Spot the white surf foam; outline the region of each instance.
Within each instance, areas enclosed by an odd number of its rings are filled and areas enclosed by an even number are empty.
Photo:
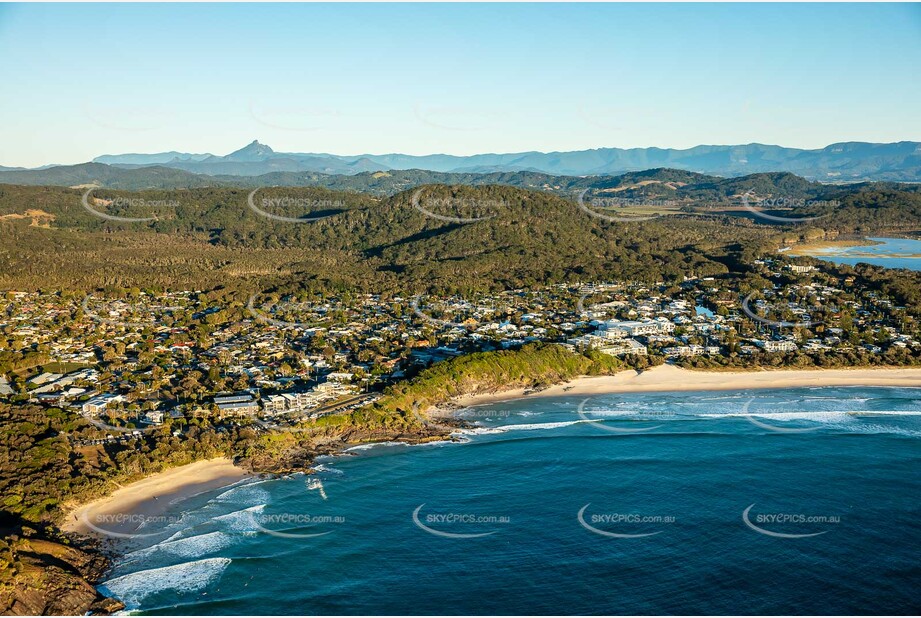
[[[889,434],[915,438],[921,437],[921,431],[901,428],[891,426],[872,423],[862,423],[849,426],[846,430],[850,433],[879,434]]]
[[[516,424],[491,427],[478,427],[460,430],[456,433],[463,435],[484,435],[502,433],[514,431],[550,430],[578,424],[596,422],[589,419],[579,419],[581,420],[526,424]]]
[[[319,478],[315,477],[311,477],[307,479],[306,486],[308,490],[313,490],[318,491],[323,500],[327,500],[328,498],[324,487],[322,482]]]
[[[234,485],[211,499],[206,506],[212,506],[224,504],[230,502],[237,503],[249,503],[251,504],[268,502],[271,496],[261,485],[266,483],[276,481],[274,477],[253,480],[251,479],[241,484]]]
[[[921,411],[907,410],[820,410],[816,411],[765,412],[751,411],[747,413],[741,412],[713,413],[702,413],[697,416],[710,418],[754,416],[760,418],[767,418],[777,420],[808,420],[818,422],[835,422],[850,421],[860,417],[885,416],[921,416]]]
[[[468,440],[432,440],[434,441],[424,442],[413,446],[424,447],[439,446],[443,446],[460,442],[465,442]]]
[[[229,535],[218,531],[203,534],[167,540],[149,547],[130,552],[124,556],[125,561],[132,562],[161,552],[167,554],[184,558],[190,558],[205,555],[219,551],[231,545],[233,540]]]
[[[231,512],[214,518],[214,521],[220,522],[222,529],[231,532],[245,532],[254,531],[253,518],[254,514],[262,513],[267,504],[261,504]]]
[[[667,413],[656,410],[651,413],[640,409],[625,409],[621,410],[601,409],[596,410],[592,409],[586,409],[582,413],[591,420],[596,420],[591,417],[609,418],[624,418],[628,419],[656,421],[684,416],[690,415],[683,412],[681,414]]]
[[[347,448],[342,452],[358,452],[368,450],[376,447],[389,446],[406,446],[406,442],[392,441],[386,441],[384,442],[362,444]]]
[[[722,418],[745,417],[752,417],[782,421],[806,420],[816,422],[840,422],[852,420],[849,412],[831,411],[802,411],[780,412],[759,412],[751,411],[747,413],[741,412],[711,413],[701,413],[696,416],[707,418]]]
[[[208,558],[159,568],[144,570],[114,578],[103,583],[99,589],[121,600],[129,609],[139,607],[146,598],[160,591],[173,590],[180,592],[196,592],[204,589],[220,577],[231,562],[230,558]]]

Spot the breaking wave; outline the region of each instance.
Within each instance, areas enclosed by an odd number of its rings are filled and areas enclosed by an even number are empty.
[[[161,553],[183,558],[192,558],[216,552],[230,546],[233,542],[232,537],[224,532],[216,531],[203,534],[166,540],[151,546],[131,552],[124,557],[131,562]]]
[[[578,424],[595,422],[591,420],[581,419],[580,420],[540,423],[515,424],[490,427],[478,427],[459,430],[457,433],[461,435],[484,435],[502,433],[513,431],[529,431],[547,429],[554,429]]]
[[[100,590],[119,599],[130,609],[139,607],[146,598],[161,591],[173,591],[177,593],[202,591],[219,578],[231,562],[230,558],[208,558],[164,567],[139,571],[111,579],[100,585]]]

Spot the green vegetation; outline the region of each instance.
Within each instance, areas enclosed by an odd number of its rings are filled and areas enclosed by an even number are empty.
[[[78,415],[55,408],[48,409],[31,404],[9,405],[0,404],[0,493],[3,497],[2,512],[34,525],[45,524],[59,520],[66,504],[91,500],[113,491],[117,483],[125,483],[165,469],[203,459],[231,454],[234,443],[238,436],[193,428],[188,429],[182,437],[172,436],[169,425],[156,432],[104,444],[76,445],[103,438],[105,433],[90,425]]]
[[[789,274],[790,259],[776,254],[778,247],[796,242],[869,234],[917,235],[921,218],[921,195],[917,188],[874,183],[849,187],[821,185],[787,174],[761,174],[728,180],[664,168],[612,177],[574,178],[526,172],[499,174],[438,174],[416,170],[348,176],[278,172],[273,187],[259,190],[257,200],[264,211],[285,217],[326,216],[321,221],[299,224],[262,216],[247,207],[248,188],[219,186],[225,178],[199,185],[194,175],[170,169],[150,184],[151,167],[129,175],[88,167],[105,184],[148,191],[129,193],[109,188],[93,191],[96,209],[121,217],[157,217],[152,222],[122,223],[95,217],[81,206],[82,189],[0,185],[0,290],[41,290],[56,302],[34,307],[35,327],[86,343],[97,360],[101,383],[132,394],[125,406],[138,413],[149,402],[163,401],[190,409],[207,406],[209,394],[251,387],[249,377],[221,375],[231,358],[207,359],[208,367],[173,365],[171,347],[212,348],[215,330],[241,336],[251,293],[264,299],[343,300],[322,318],[324,327],[345,326],[355,317],[341,308],[358,292],[379,294],[381,314],[410,315],[409,299],[421,292],[474,298],[478,292],[543,287],[551,284],[620,280],[694,302],[703,294],[724,317],[745,293],[801,283]],[[115,486],[173,466],[224,454],[259,472],[303,469],[318,455],[338,451],[343,444],[392,439],[415,441],[443,438],[451,428],[425,421],[425,411],[458,396],[516,388],[538,389],[582,375],[600,375],[662,362],[659,356],[620,359],[600,353],[576,353],[556,344],[530,344],[518,349],[469,354],[425,368],[412,379],[389,386],[375,403],[280,431],[247,421],[226,422],[207,414],[174,421],[140,435],[111,439],[73,412],[24,403],[27,382],[40,371],[59,372],[75,368],[56,363],[49,340],[26,345],[9,319],[0,332],[0,373],[8,377],[15,394],[0,410],[0,512],[7,544],[0,544],[0,587],[30,572],[20,535],[33,528],[51,538],[67,506],[109,493]],[[837,326],[852,352],[740,353],[738,343],[729,337],[726,354],[680,361],[690,367],[893,365],[918,364],[915,351],[892,349],[872,355],[866,349],[889,339],[883,328],[860,328],[859,324],[895,325],[899,332],[914,333],[921,318],[921,274],[861,266],[826,267],[809,277],[830,287],[851,280],[833,303],[842,308],[860,292],[865,315],[829,308],[826,315],[802,290],[800,303]],[[165,290],[191,291],[188,304],[160,314],[161,338],[145,327],[129,353],[126,341],[101,326],[84,335],[85,317],[78,301],[91,290],[109,299],[139,299],[142,289],[153,297]],[[306,353],[319,354],[334,366],[337,351],[347,352],[372,374],[398,350],[413,351],[408,320],[376,344],[364,345],[356,333],[334,350],[318,335],[294,352],[281,352],[269,377],[290,376]],[[800,200],[836,200],[831,216],[800,226],[774,226],[752,218],[726,215],[748,190],[760,196],[785,195]],[[670,215],[648,221],[614,222],[583,212],[571,198],[585,188],[600,197],[677,200],[679,207],[655,208]],[[428,216],[414,206],[415,187],[421,187],[424,207],[443,217],[485,218],[465,224]],[[793,206],[797,217],[828,213],[829,206]],[[268,348],[286,350],[272,334],[262,343]],[[775,268],[754,265],[766,255],[774,256]],[[798,331],[799,343],[826,333]],[[8,295],[7,317],[13,316],[14,295]],[[259,178],[233,182],[260,187]],[[145,320],[143,307],[130,319]],[[759,326],[742,324],[749,336]],[[802,257],[797,264],[818,263]]]
[[[115,488],[115,483],[125,483],[165,469],[213,457],[232,456],[257,469],[268,469],[272,457],[286,457],[290,449],[302,449],[319,436],[364,439],[368,433],[409,433],[417,422],[412,413],[461,395],[520,387],[541,388],[579,376],[609,374],[628,367],[642,368],[658,360],[642,358],[625,361],[601,353],[577,354],[557,345],[532,344],[516,350],[477,353],[436,364],[408,382],[391,387],[379,401],[349,414],[326,416],[301,426],[298,432],[283,433],[236,426],[223,431],[189,426],[179,435],[173,435],[174,427],[168,423],[154,431],[116,441],[100,441],[106,435],[75,413],[28,404],[0,406],[0,512],[37,526],[58,521],[67,505],[98,498]]]
[[[42,287],[85,290],[112,286],[202,289],[294,282],[299,286],[330,288],[346,287],[369,291],[459,290],[515,287],[563,281],[614,278],[645,280],[677,279],[687,274],[717,274],[727,271],[724,261],[738,243],[760,244],[770,232],[742,220],[729,228],[725,221],[672,218],[619,226],[581,213],[573,203],[547,194],[496,186],[480,188],[434,188],[432,194],[440,199],[478,200],[497,205],[494,218],[469,225],[449,224],[428,217],[412,207],[410,194],[401,194],[377,204],[356,198],[345,211],[315,223],[298,225],[265,219],[247,209],[245,192],[229,190],[196,190],[183,194],[184,206],[159,222],[134,224],[115,223],[93,217],[80,207],[78,191],[4,187],[0,194],[0,215],[24,211],[23,205],[42,197],[41,209],[58,217],[50,229],[31,226],[24,220],[0,221],[4,244],[0,252],[0,288],[35,289]],[[149,193],[147,199],[159,201],[178,196]]]
[[[921,193],[875,184],[846,189],[811,183],[790,175],[763,175],[680,186],[671,177],[688,177],[688,172],[655,170],[618,179],[631,186],[656,180],[612,195],[633,199],[659,196],[656,191],[686,197],[694,186],[699,207],[687,214],[629,223],[610,222],[584,212],[572,201],[543,190],[524,190],[503,185],[423,187],[422,202],[439,215],[490,218],[466,225],[430,218],[412,206],[414,190],[383,199],[315,188],[272,188],[260,190],[255,199],[266,212],[291,217],[331,215],[317,222],[299,224],[264,218],[247,207],[247,189],[211,188],[133,193],[97,189],[98,209],[117,216],[158,217],[154,222],[124,223],[95,218],[80,205],[82,190],[45,187],[0,186],[0,289],[99,289],[113,286],[170,289],[242,288],[248,290],[342,289],[402,293],[486,290],[592,280],[679,281],[685,276],[719,275],[737,271],[754,256],[792,242],[870,233],[914,234],[921,219]],[[794,196],[840,200],[834,214],[805,226],[779,227],[741,217],[723,215],[706,207],[752,186],[759,191],[785,186]],[[36,225],[23,216],[27,209],[48,214]],[[815,214],[807,204],[796,216]],[[107,207],[103,200],[123,200]]]
[[[423,371],[416,378],[389,388],[381,399],[374,404],[374,409],[384,412],[401,414],[407,418],[414,418],[417,411],[421,412],[460,396],[523,388],[541,389],[584,375],[608,375],[631,367],[640,369],[662,362],[658,358],[637,357],[624,360],[599,352],[575,353],[555,344],[529,344],[516,351],[511,350],[470,354],[437,364]]]
[[[181,437],[173,436],[167,427],[156,433],[115,441],[103,441],[105,435],[74,413],[27,404],[8,405],[0,403],[0,529],[0,612],[7,614],[60,614],[109,613],[121,609],[121,604],[101,596],[88,582],[97,582],[106,569],[107,559],[90,547],[76,546],[59,532],[54,522],[60,521],[67,506],[100,497],[114,490],[118,484],[130,482],[167,468],[229,453],[239,436],[191,428]]]

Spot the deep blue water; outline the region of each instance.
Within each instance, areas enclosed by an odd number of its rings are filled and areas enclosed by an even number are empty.
[[[176,508],[183,516],[158,537],[131,540],[105,587],[135,608],[154,614],[913,614],[921,610],[918,594],[921,574],[921,388],[808,388],[773,391],[622,394],[593,397],[534,398],[470,409],[468,416],[483,427],[464,435],[465,443],[420,446],[388,445],[353,450],[350,455],[323,460],[318,484],[303,476],[249,482],[201,496]],[[475,521],[448,521],[448,515],[488,518]],[[487,536],[447,538],[443,533]]]
[[[854,265],[858,263],[866,263],[889,268],[902,268],[921,271],[921,252],[921,241],[907,239],[869,238],[882,244],[846,247],[839,247],[815,250],[811,256],[836,263]]]

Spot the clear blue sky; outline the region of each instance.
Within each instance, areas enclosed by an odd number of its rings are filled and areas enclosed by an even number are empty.
[[[694,145],[760,142],[811,148],[838,141],[921,140],[921,5],[607,5],[589,4],[291,5],[4,5],[0,6],[0,166],[82,162],[102,153],[180,151],[225,154],[256,138],[280,151],[348,154],[395,152],[418,154],[571,150],[602,147],[689,147]]]

